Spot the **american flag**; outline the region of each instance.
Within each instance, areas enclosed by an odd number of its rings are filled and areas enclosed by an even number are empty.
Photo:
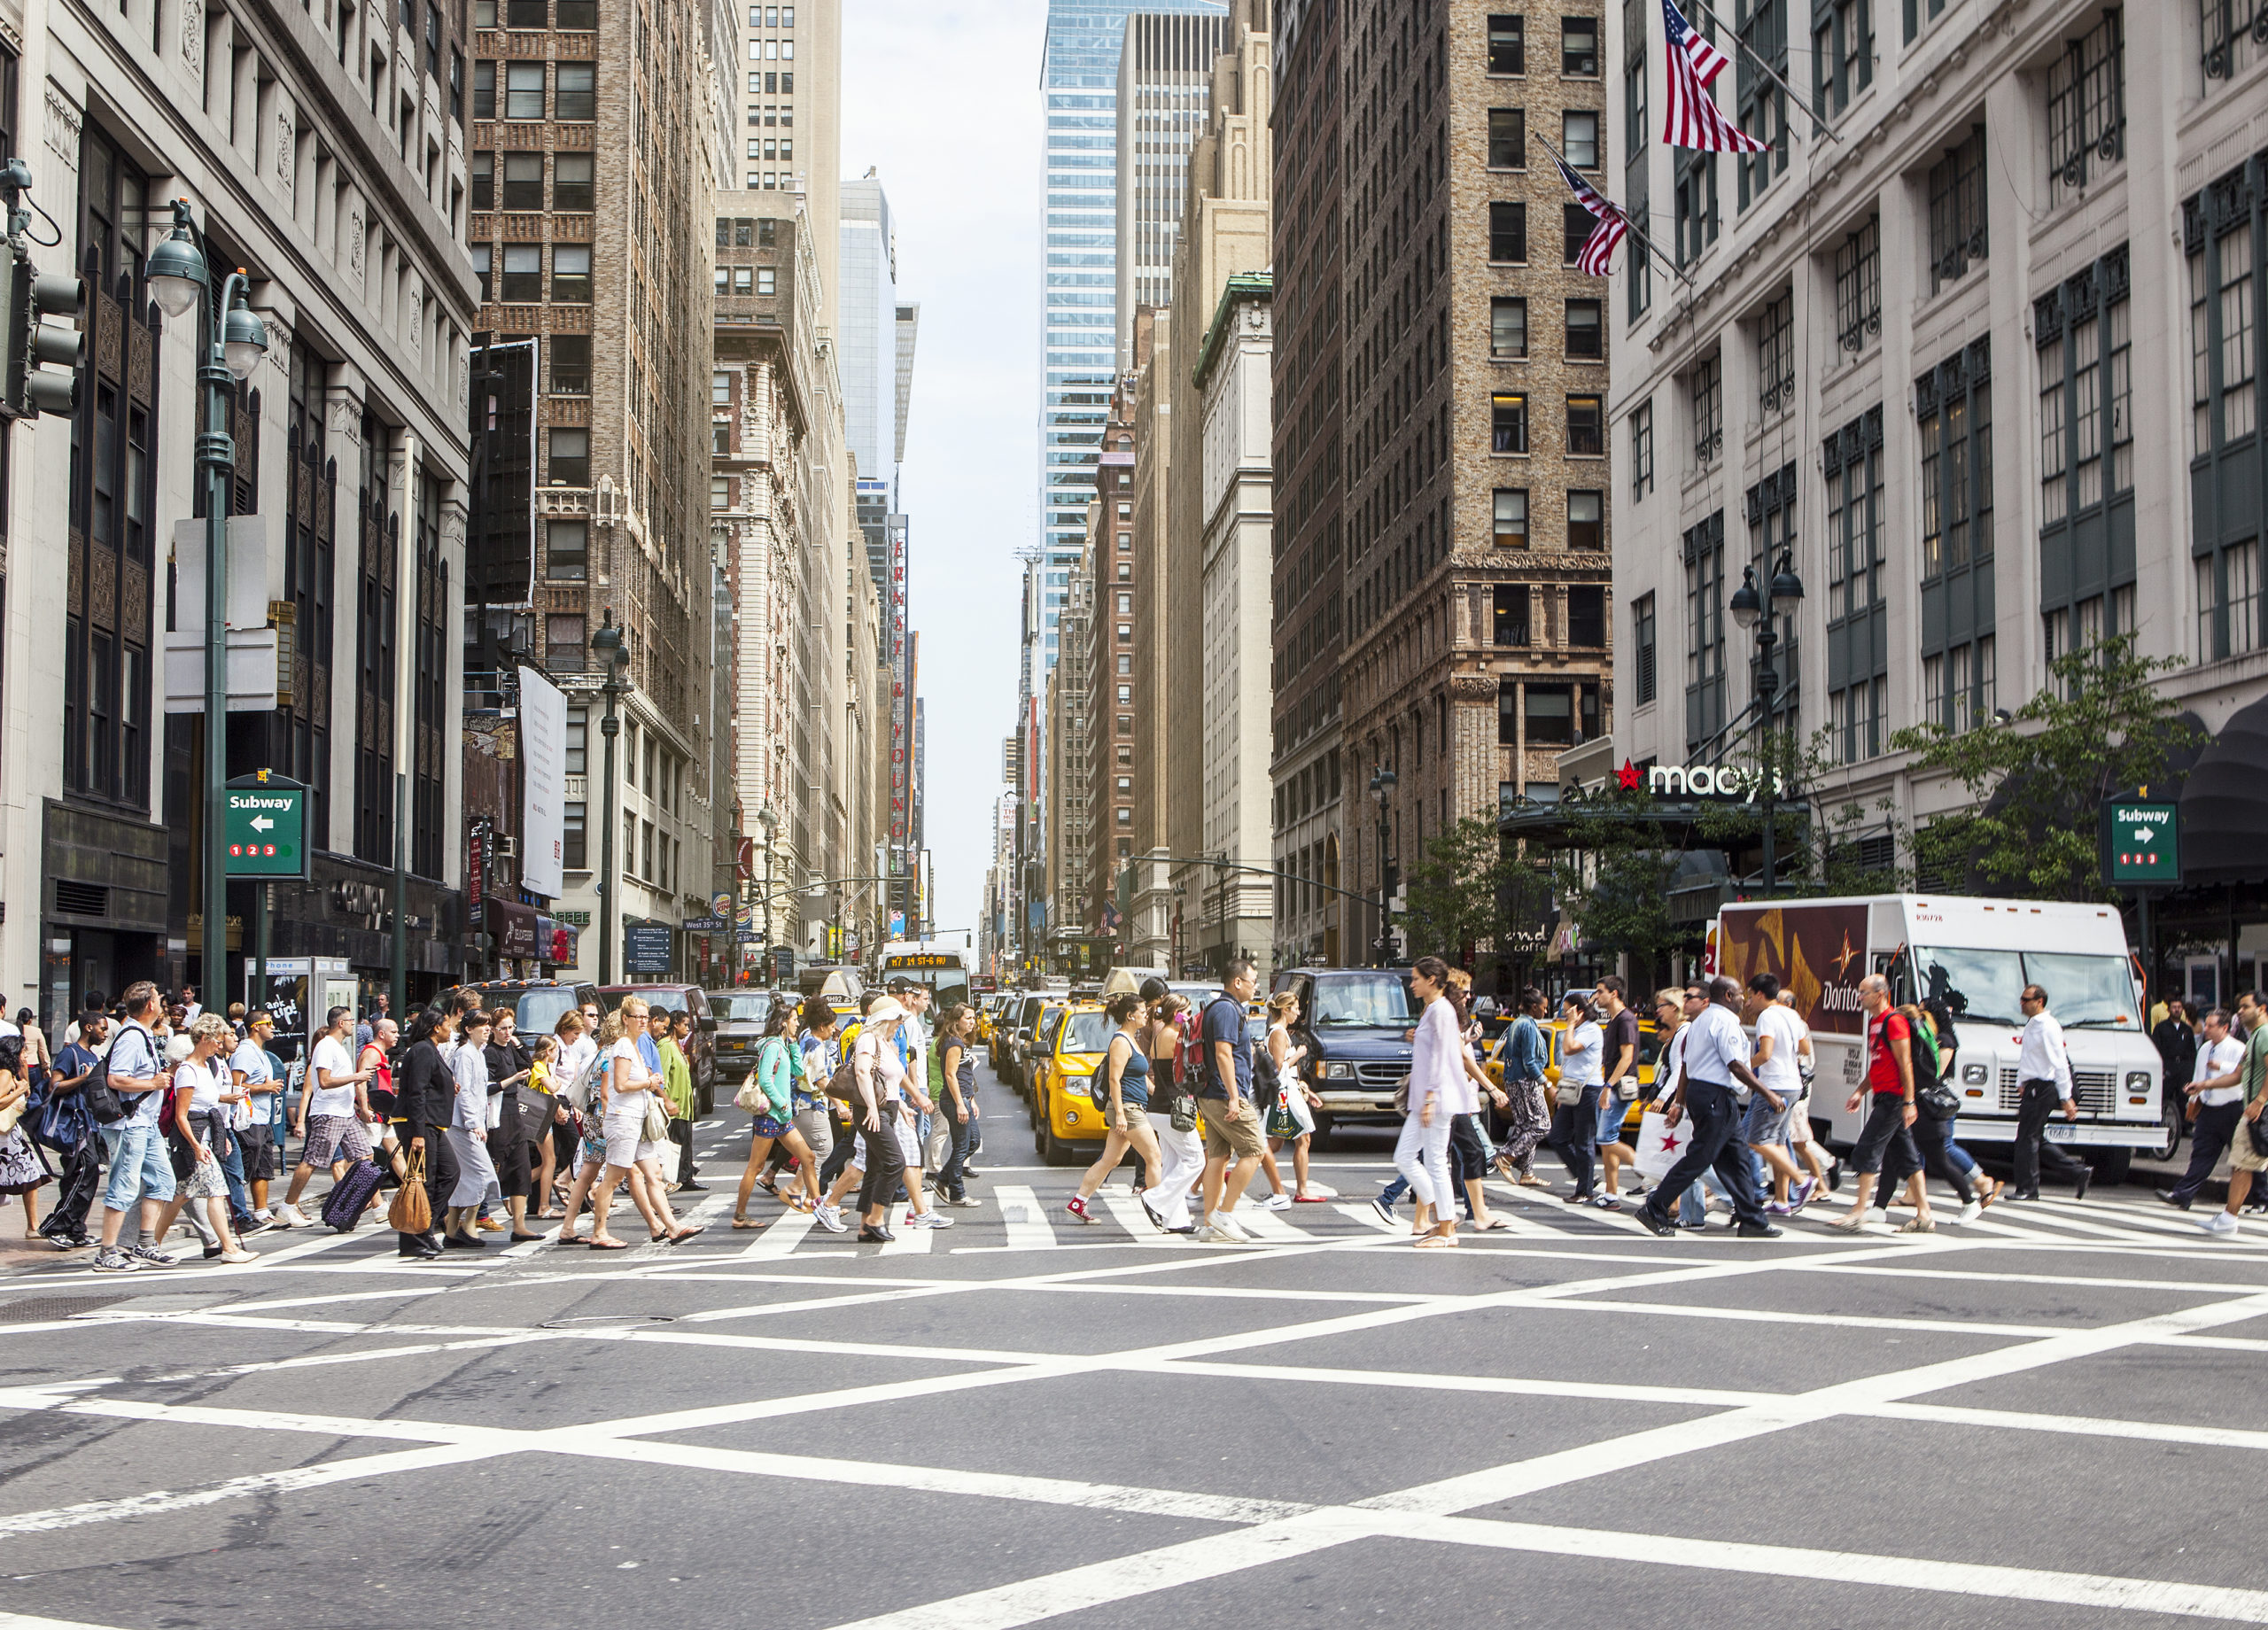
[[[1693,30],[1673,0],[1662,0],[1666,45],[1665,144],[1713,151],[1763,151],[1770,144],[1742,131],[1726,119],[1708,89],[1728,64],[1728,57]]]
[[[1620,208],[1586,182],[1556,151],[1553,156],[1562,176],[1578,201],[1597,221],[1586,241],[1575,264],[1581,272],[1591,276],[1607,276],[1612,255],[1629,230],[1629,219]]]

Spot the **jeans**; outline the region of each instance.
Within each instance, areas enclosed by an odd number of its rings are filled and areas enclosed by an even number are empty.
[[[1455,1192],[1450,1182],[1447,1154],[1454,1118],[1437,1106],[1432,1125],[1425,1124],[1418,1110],[1414,1106],[1406,1117],[1394,1153],[1394,1164],[1409,1182],[1420,1202],[1432,1207],[1437,1222],[1453,1218]]]
[[[1543,1145],[1557,1153],[1574,1180],[1577,1196],[1588,1196],[1594,1190],[1593,1147],[1601,1086],[1596,1083],[1581,1088],[1579,1095],[1570,1099],[1564,1087]]]
[[[2042,1167],[2052,1176],[2074,1179],[2087,1169],[2084,1164],[2059,1145],[2044,1140],[2044,1132],[2050,1118],[2060,1111],[2061,1095],[2054,1082],[2038,1078],[2023,1082],[2013,1157],[2012,1185],[2016,1191],[2028,1195],[2037,1192]]]
[[[2241,1100],[2222,1105],[2201,1105],[2193,1128],[2191,1157],[2186,1173],[2167,1192],[2184,1202],[2193,1200],[2238,1132],[2244,1106]]]
[[[975,1122],[958,1120],[948,1108],[941,1108],[936,1118],[946,1129],[950,1140],[946,1158],[936,1176],[936,1189],[957,1201],[966,1196],[964,1168],[971,1148]]]
[[[1643,1203],[1650,1218],[1666,1223],[1666,1197],[1682,1195],[1705,1170],[1713,1169],[1741,1224],[1762,1226],[1767,1222],[1753,1178],[1753,1153],[1737,1140],[1739,1110],[1729,1087],[1712,1083],[1689,1081],[1685,1090],[1686,1117],[1692,1129],[1688,1148]]]
[[[1946,1183],[1964,1204],[1970,1199],[1970,1176],[1958,1168],[1951,1159],[1950,1121],[1919,1114],[1910,1132],[1921,1162],[1919,1169]],[[1876,1194],[1876,1202],[1886,1208],[1894,1185],[1902,1185],[1911,1171],[1905,1169],[1892,1170],[1899,1160],[1894,1147]]]
[[[174,1199],[176,1184],[164,1137],[154,1123],[128,1120],[100,1129],[110,1169],[104,1201],[106,1210],[126,1212],[137,1199],[165,1202]]]

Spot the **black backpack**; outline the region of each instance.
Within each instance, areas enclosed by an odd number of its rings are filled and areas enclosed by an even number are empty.
[[[118,1042],[129,1030],[140,1030],[149,1046],[153,1061],[162,1069],[163,1064],[152,1036],[140,1026],[122,1024],[112,1047],[96,1058],[92,1073],[79,1089],[87,1109],[98,1125],[114,1125],[129,1116],[147,1094],[122,1094],[111,1086],[108,1078],[109,1059]]]

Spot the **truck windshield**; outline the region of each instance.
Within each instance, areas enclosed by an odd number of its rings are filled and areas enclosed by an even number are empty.
[[[1401,979],[1385,972],[1375,975],[1318,978],[1314,982],[1316,1010],[1309,1021],[1317,1028],[1404,1028],[1416,1021],[1406,987]]]
[[[709,1005],[712,1014],[724,1023],[764,1023],[767,1020],[771,1005],[769,992],[712,994],[709,998]]]
[[[2141,1029],[2129,966],[2123,959],[2109,956],[2003,950],[1917,949],[1913,955],[1922,996],[1945,998],[1958,1017],[1978,1022],[2019,1027],[2024,1022],[2019,998],[2024,985],[2036,982],[2048,993],[2049,1009],[2066,1028]]]

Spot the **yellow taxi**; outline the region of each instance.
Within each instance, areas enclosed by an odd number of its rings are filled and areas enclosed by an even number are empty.
[[[1072,1144],[1099,1145],[1107,1134],[1102,1114],[1107,1104],[1107,1090],[1099,1076],[1115,1026],[1099,1002],[1077,1001],[1051,1005],[1040,1020],[1031,1048],[1029,1102],[1036,1153],[1049,1165],[1070,1165],[1085,1157]]]
[[[1645,1106],[1653,1097],[1656,1065],[1662,1041],[1658,1024],[1651,1018],[1640,1017],[1637,1071],[1642,1089],[1637,1098],[1631,1102],[1625,1123],[1626,1130],[1635,1135]],[[1542,1021],[1546,1050],[1545,1080],[1556,1088],[1561,1075],[1561,1044],[1568,1025],[1556,1018]],[[1486,1073],[1499,1087],[1503,1084],[1511,1026],[1507,1026],[1489,1050],[1482,1065]]]
[[[992,1038],[994,1028],[994,1016],[1000,1004],[999,998],[989,996],[980,999],[975,1007],[976,1027],[974,1038],[977,1043],[989,1045]]]

